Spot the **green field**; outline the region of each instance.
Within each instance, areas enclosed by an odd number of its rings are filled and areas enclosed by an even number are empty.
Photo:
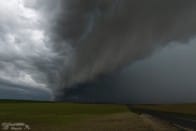
[[[32,131],[86,131],[90,130],[96,131],[109,130],[132,130],[145,131],[147,127],[142,123],[140,117],[135,114],[130,112],[126,105],[117,105],[95,104],[81,104],[63,103],[59,103],[25,102],[19,102],[15,101],[11,102],[7,102],[3,101],[5,102],[0,102],[0,123],[5,122],[13,122],[11,123],[19,122],[23,122],[30,125]]]
[[[158,126],[150,121],[150,125],[148,119],[144,118],[144,119],[139,115],[131,112],[129,108],[125,105],[101,104],[84,104],[64,103],[40,102],[18,101],[0,101],[0,124],[4,122],[8,122],[15,123],[21,122],[25,123],[29,125],[32,131],[153,131],[152,125]],[[190,105],[136,105],[132,108],[139,108],[155,110],[160,111],[175,112],[196,115],[196,105]],[[162,131],[166,131],[171,129],[169,127],[165,130],[159,130]],[[159,127],[154,129],[158,131]]]

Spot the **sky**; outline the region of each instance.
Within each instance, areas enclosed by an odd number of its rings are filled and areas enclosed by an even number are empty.
[[[139,2],[135,0],[86,0],[82,1],[78,0],[73,1],[69,0],[27,0],[0,0],[0,99],[5,99],[56,100],[65,100],[103,102],[130,103],[173,103],[196,102],[196,80],[196,39],[195,35],[196,31],[196,7],[196,2],[193,0],[185,1],[187,0],[152,0]]]
[[[23,98],[23,96],[28,99],[28,95],[37,99],[36,91],[40,94],[47,95],[51,94],[51,91],[47,88],[46,83],[41,82],[42,76],[42,72],[38,71],[36,66],[36,62],[40,62],[44,65],[45,63],[49,63],[49,59],[53,55],[50,50],[47,46],[44,41],[48,41],[44,35],[44,32],[42,28],[41,23],[40,14],[34,10],[28,8],[24,5],[24,1],[20,0],[2,0],[0,3],[0,63],[0,68],[1,66],[0,73],[1,93],[0,98],[15,98],[13,97],[19,98]],[[33,94],[29,93],[28,87],[34,87],[31,89]],[[51,99],[51,96],[47,96],[47,98]],[[43,93],[39,93],[40,89]],[[25,90],[22,92],[19,90]],[[42,96],[39,97],[42,98]]]

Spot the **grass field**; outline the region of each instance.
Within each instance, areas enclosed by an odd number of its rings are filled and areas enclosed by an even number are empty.
[[[130,111],[126,105],[99,104],[84,104],[62,103],[36,102],[21,101],[0,101],[0,124],[4,122],[8,122],[15,123],[21,122],[25,123],[29,125],[32,131],[153,131],[152,125],[149,125],[149,120],[144,119],[138,115],[134,113],[130,112]],[[174,112],[178,112],[189,113],[195,114],[196,109],[196,105],[175,105],[174,107],[170,105],[150,106],[151,105],[146,106],[137,106],[136,107],[163,111]],[[164,131],[171,130],[170,128],[160,131]],[[157,126],[157,123],[154,123],[153,125]],[[159,131],[158,128],[156,128],[156,131]]]
[[[59,103],[25,102],[19,102],[15,101],[11,102],[7,102],[3,101],[4,102],[0,102],[0,123],[7,122],[13,122],[11,123],[19,122],[23,122],[30,125],[32,131],[92,131],[90,130],[97,131],[119,131],[127,131],[131,130],[138,131],[145,131],[149,128],[141,121],[140,117],[135,114],[130,112],[127,106],[123,105],[89,104],[81,104],[63,103]]]

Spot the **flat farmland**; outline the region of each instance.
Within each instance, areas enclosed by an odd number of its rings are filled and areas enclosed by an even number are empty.
[[[125,105],[103,104],[86,104],[64,103],[35,102],[21,101],[2,101],[0,104],[0,123],[23,123],[28,124],[32,131],[154,131],[152,130],[161,131],[166,131],[170,130],[175,131],[177,130],[173,127],[161,122],[157,123],[157,120],[151,120],[151,118],[144,117],[134,113],[130,111],[130,109]],[[0,130],[2,130],[1,126]]]

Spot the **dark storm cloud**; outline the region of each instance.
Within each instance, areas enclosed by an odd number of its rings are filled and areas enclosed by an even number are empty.
[[[155,52],[152,56],[147,58],[143,60],[140,60],[132,64],[120,71],[112,73],[113,74],[103,76],[96,80],[80,84],[77,84],[70,89],[66,89],[64,95],[58,99],[65,100],[85,102],[117,103],[134,104],[159,104],[194,103],[196,100],[195,92],[196,94],[196,80],[195,82],[196,74],[196,69],[195,71],[196,63],[195,57],[196,55],[196,39],[192,39],[189,43],[185,44],[173,43],[166,47],[161,50]]]
[[[136,61],[150,56],[155,49],[160,47],[165,46],[171,42],[186,43],[195,36],[196,28],[196,0],[147,0],[64,0],[34,0],[30,1],[16,0],[9,0],[9,2],[1,2],[0,15],[0,42],[1,46],[0,51],[0,81],[7,81],[21,85],[30,85],[30,87],[36,87],[53,90],[58,94],[60,89],[65,89],[65,95],[69,96],[70,92],[76,92],[76,98],[81,95],[82,89],[86,90],[85,97],[90,99],[90,93],[94,92],[99,94],[103,94],[102,99],[110,99],[105,92],[115,92],[112,90],[121,90],[121,88],[112,88],[112,83],[110,81],[117,80],[115,72]],[[102,85],[111,85],[103,90],[102,91],[97,89]],[[120,97],[113,95],[118,101]],[[95,88],[89,88],[95,85]]]
[[[143,67],[136,67],[138,66],[142,66],[142,64],[137,64],[130,70],[126,68],[123,72],[117,72],[107,75],[107,73],[127,64],[127,63],[131,63],[150,55],[155,47],[164,46],[172,42],[181,43],[188,43],[195,35],[195,10],[196,2],[194,1],[175,0],[171,1],[154,0],[148,1],[129,1],[123,0],[125,1],[75,1],[70,8],[73,9],[67,14],[67,8],[63,8],[62,12],[59,16],[59,21],[54,30],[56,34],[54,39],[61,40],[68,40],[76,50],[75,64],[70,73],[71,74],[63,74],[62,82],[67,79],[68,82],[75,83],[69,88],[66,87],[66,82],[62,84],[65,88],[64,93],[59,99],[88,102],[108,102],[131,103],[164,103],[187,102],[193,102],[196,98],[192,95],[194,91],[194,82],[187,84],[191,80],[182,80],[183,75],[179,76],[178,72],[182,71],[177,69],[172,78],[170,74],[176,67],[171,67],[164,71],[168,73],[167,75],[163,75],[160,70],[156,70],[156,68],[164,67],[164,64],[152,66],[152,72],[157,75],[150,76],[151,72],[144,67],[148,65],[144,63]],[[168,59],[172,53],[168,53],[170,55],[164,55],[153,60],[155,65],[159,59]],[[172,60],[174,65],[177,64],[176,59],[179,58],[177,54]],[[187,70],[187,65],[182,70],[189,72],[192,70]],[[173,52],[173,50],[168,48],[169,52]],[[189,75],[189,77],[193,78],[195,77]],[[80,3],[85,3],[84,5]]]
[[[52,37],[54,41],[54,47],[56,51],[62,52],[66,49],[62,43],[65,42],[73,47],[74,57],[72,60],[73,64],[71,69],[65,73],[64,72],[60,73],[61,77],[60,86],[65,88],[73,84],[92,80],[96,78],[100,75],[107,74],[139,59],[149,56],[155,48],[169,43],[175,41],[181,43],[187,42],[195,36],[196,26],[195,27],[196,17],[195,18],[196,11],[195,7],[196,3],[194,0],[184,1],[186,0],[150,0],[146,1],[130,0],[85,0],[65,1],[61,0],[60,9],[58,13],[57,22],[52,24]]]

